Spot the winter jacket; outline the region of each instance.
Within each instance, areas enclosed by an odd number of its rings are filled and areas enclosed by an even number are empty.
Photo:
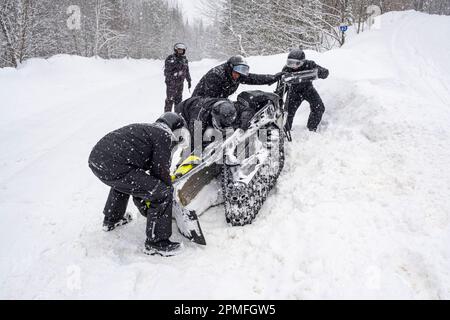
[[[168,127],[162,124],[133,124],[114,131],[110,133],[100,140],[93,149],[89,158],[89,165],[99,178],[105,181],[112,181],[121,179],[133,170],[140,169],[147,171],[153,176],[163,181],[167,186],[171,186],[170,169],[172,145],[172,133]]]
[[[202,135],[206,130],[207,128],[212,126],[212,107],[215,103],[225,99],[216,98],[212,98],[192,97],[192,98],[185,100],[176,107],[175,111],[184,118],[192,135],[194,131],[194,124],[196,120],[201,122],[202,130]],[[234,128],[236,129],[240,128],[246,131],[249,127],[250,121],[257,112],[259,110],[256,105],[245,103],[245,104],[238,101],[234,103],[237,113],[237,119]],[[251,91],[254,92],[261,92],[259,91]],[[265,99],[269,101],[269,98]]]
[[[232,77],[232,69],[228,63],[225,63],[210,70],[200,81],[196,87],[192,96],[197,97],[195,96],[214,98],[227,98],[237,91],[238,88],[241,83],[252,85],[270,85],[279,80],[275,75],[268,75],[250,74],[247,76],[241,76],[235,81]]]
[[[210,98],[197,97],[193,97],[182,102],[175,107],[175,112],[181,115],[185,120],[189,131],[193,136],[194,130],[195,121],[200,121],[202,128],[202,135],[208,127],[212,126],[212,108],[215,103],[224,99]]]
[[[318,69],[318,77],[321,79],[326,79],[329,74],[329,70],[320,66],[311,60],[305,60],[305,63],[298,69],[293,69],[286,66],[283,68],[282,72],[286,73],[290,73],[311,70]],[[306,90],[313,85],[313,81],[302,81],[301,83],[293,85],[292,88],[293,92],[298,92]],[[282,85],[279,85],[276,90],[276,92],[280,97],[282,94],[283,89]]]
[[[186,79],[189,84],[191,83],[191,78],[189,69],[188,60],[185,56],[181,56],[174,53],[166,58],[165,62],[165,66],[164,73],[166,80],[166,84],[175,84],[182,83]]]

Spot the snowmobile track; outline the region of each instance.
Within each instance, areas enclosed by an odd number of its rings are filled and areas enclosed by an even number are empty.
[[[222,178],[222,190],[225,202],[225,213],[227,222],[234,226],[242,226],[250,224],[253,222],[277,181],[284,167],[285,158],[284,149],[284,135],[281,129],[273,127],[269,129],[270,134],[269,140],[264,147],[272,154],[276,154],[276,157],[267,157],[262,165],[249,184],[233,181],[233,171],[234,167],[223,165]],[[273,152],[273,148],[278,148],[278,152]]]

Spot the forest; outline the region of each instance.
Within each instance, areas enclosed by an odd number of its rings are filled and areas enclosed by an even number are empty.
[[[435,14],[450,15],[450,0],[257,0],[226,0],[204,1],[202,8],[205,19],[190,21],[184,17],[181,7],[171,5],[165,0],[11,0],[0,0],[0,67],[15,67],[29,58],[38,57],[47,58],[57,54],[69,54],[89,57],[96,56],[106,59],[124,58],[143,59],[164,59],[172,50],[173,44],[180,41],[186,43],[189,49],[188,55],[190,60],[198,60],[204,58],[222,58],[238,53],[245,56],[274,54],[284,52],[296,47],[324,51],[343,44],[346,40],[339,28],[342,24],[355,26],[356,32],[363,32],[372,17],[389,11],[414,10]]]

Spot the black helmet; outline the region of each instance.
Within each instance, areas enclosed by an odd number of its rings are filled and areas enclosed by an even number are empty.
[[[237,116],[237,112],[235,107],[233,103],[229,100],[220,100],[213,105],[212,110],[212,120],[214,128],[218,130],[224,130],[227,128],[232,127],[235,121]]]
[[[163,123],[165,124],[173,131],[180,129],[184,127],[185,123],[184,119],[179,115],[175,113],[171,112],[167,112],[162,115],[156,122],[159,123]]]
[[[301,49],[292,49],[294,50],[290,51],[288,58],[289,59],[305,60],[306,56],[304,51]]]
[[[227,61],[228,65],[232,68],[232,70],[242,75],[247,76],[248,76],[250,68],[248,64],[244,58],[240,55],[235,55],[237,56],[233,56]]]
[[[185,54],[187,50],[187,46],[183,43],[176,43],[174,46],[174,50],[177,54],[177,50],[181,49],[182,51],[183,49],[183,54]]]
[[[301,49],[294,49],[289,53],[287,61],[287,67],[292,68],[298,68],[302,66],[306,57],[305,52]]]

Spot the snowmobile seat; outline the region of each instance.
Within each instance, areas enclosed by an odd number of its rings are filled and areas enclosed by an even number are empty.
[[[238,95],[237,100],[239,102],[245,106],[250,108],[257,112],[264,108],[270,101],[276,106],[278,106],[280,98],[277,94],[271,93],[266,92],[258,90],[252,91],[244,91]]]

